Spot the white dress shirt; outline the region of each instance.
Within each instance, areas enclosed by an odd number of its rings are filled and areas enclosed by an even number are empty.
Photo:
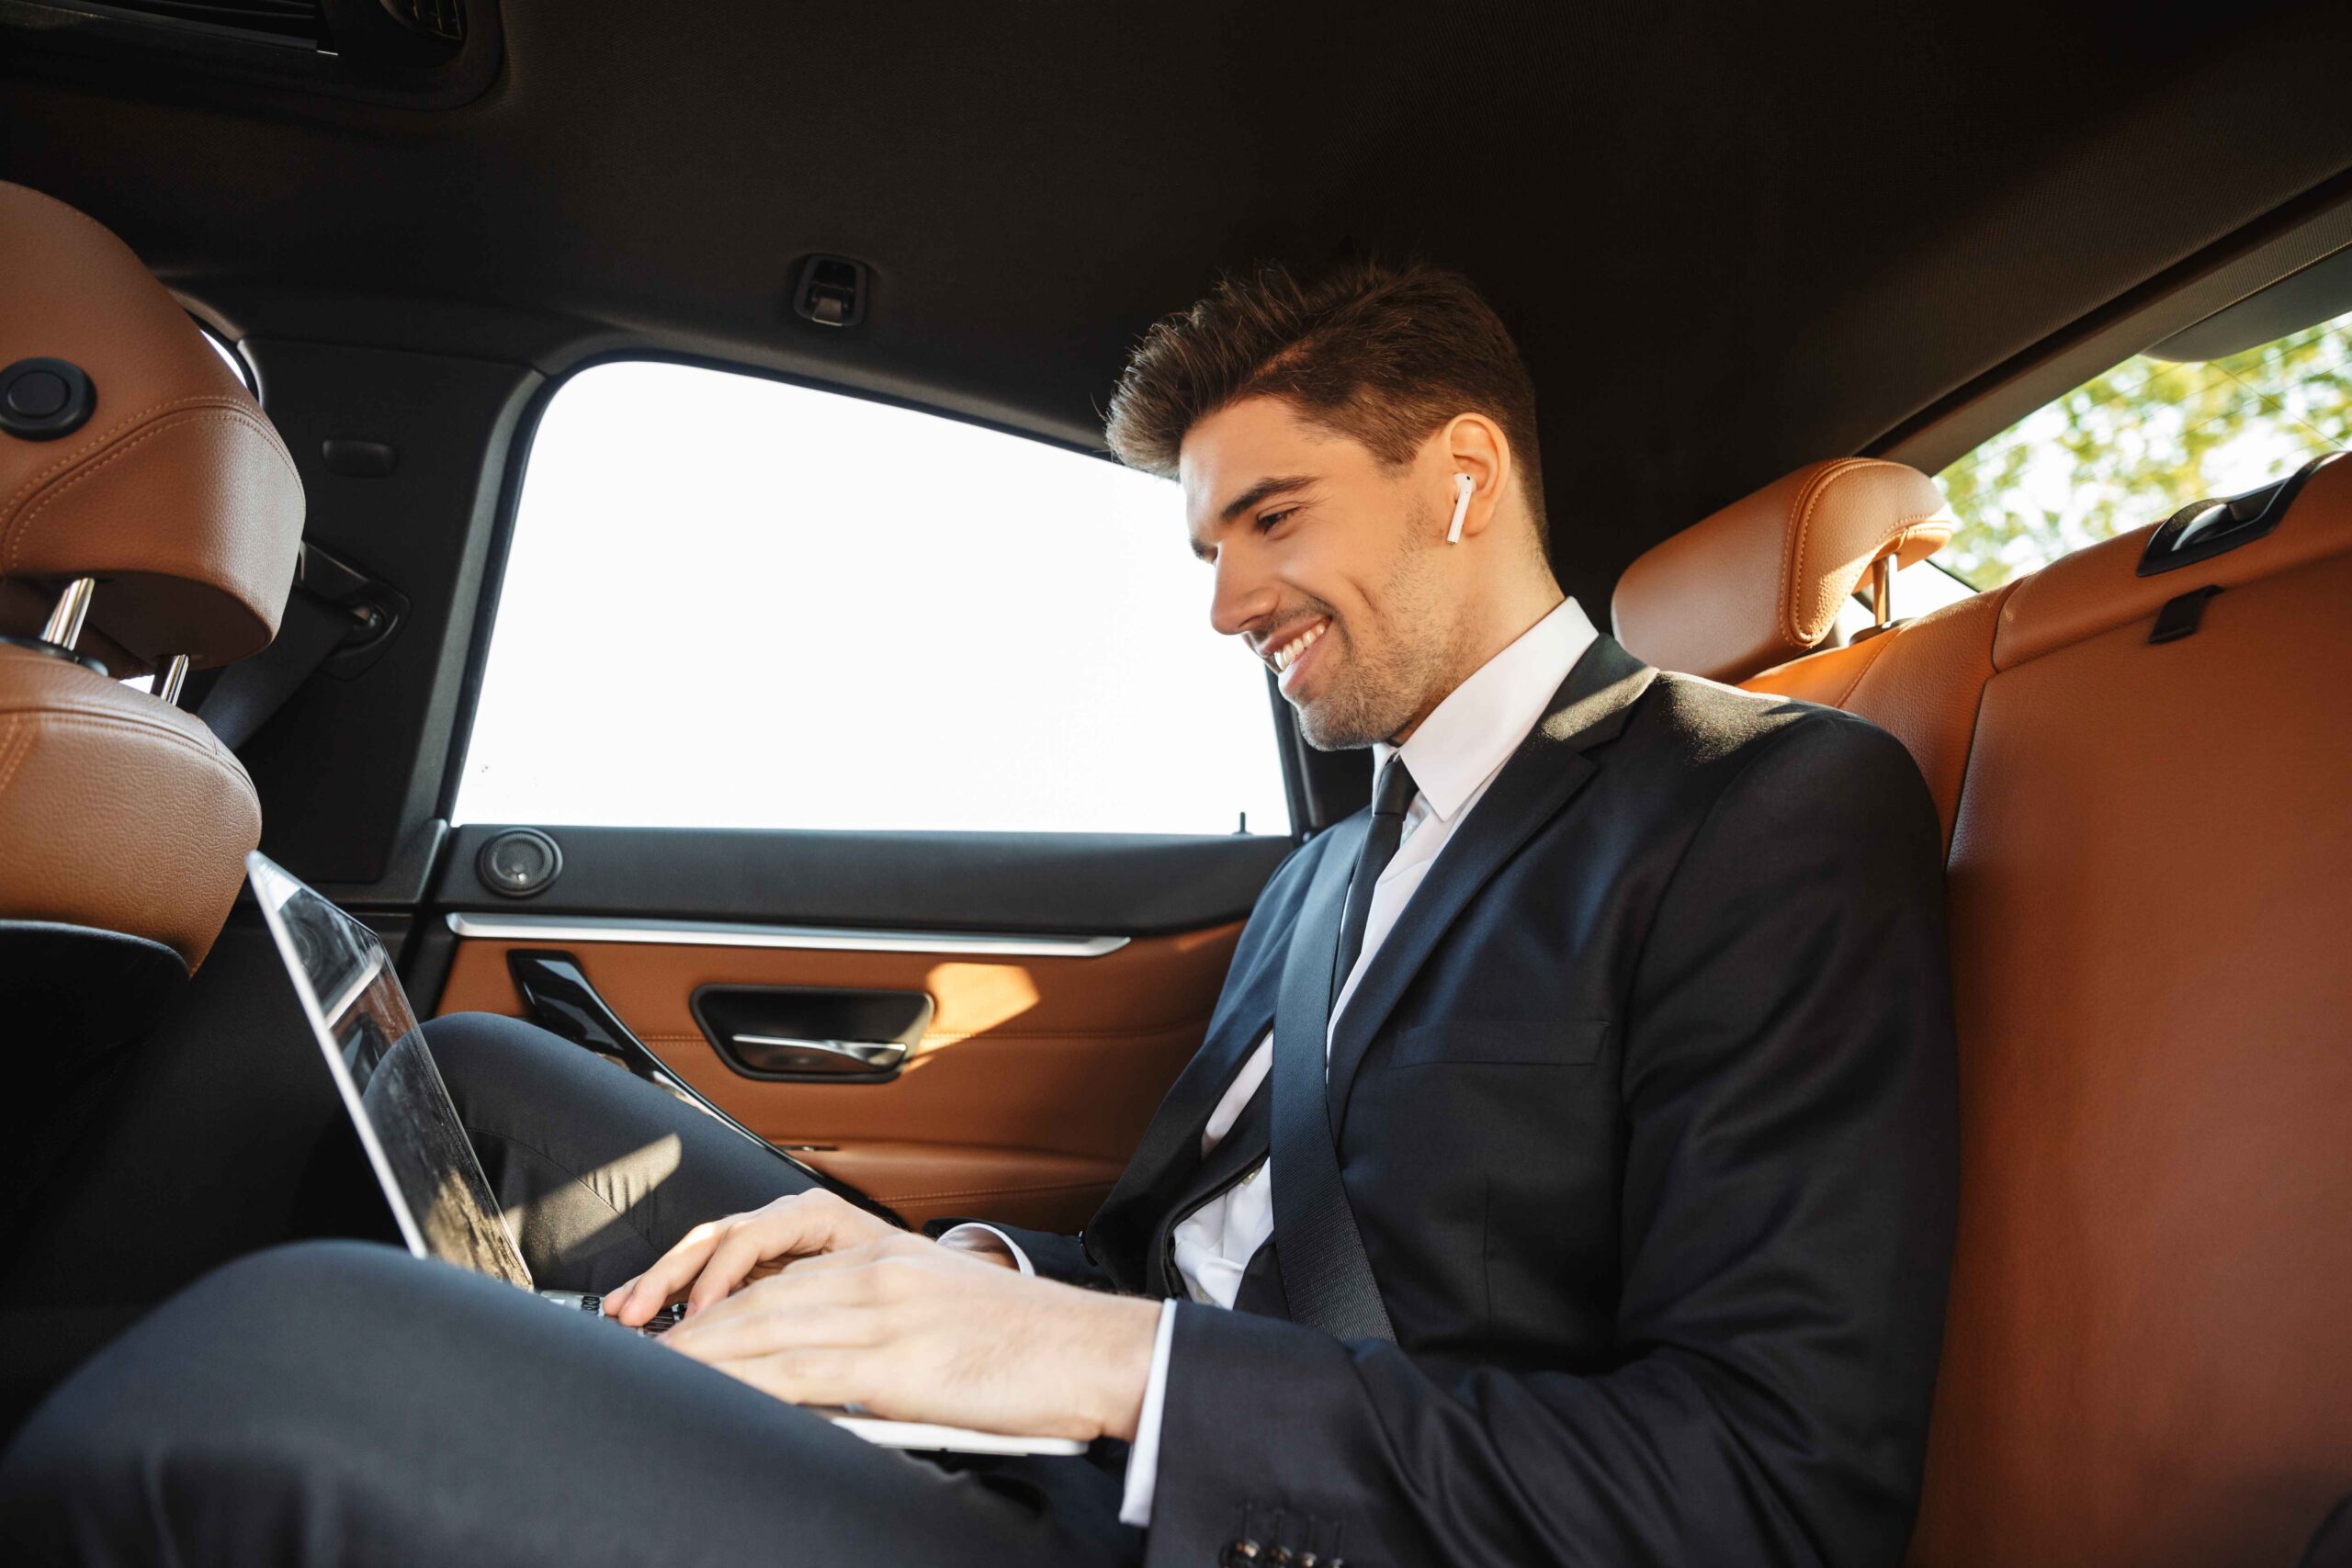
[[[1550,699],[1597,636],[1574,599],[1567,599],[1470,675],[1437,705],[1401,747],[1374,746],[1374,774],[1398,753],[1419,789],[1404,817],[1400,846],[1374,885],[1362,948],[1331,1011],[1332,1030],[1387,934],[1447,842],[1545,712]],[[1250,1259],[1273,1233],[1271,1158],[1175,1225],[1172,1236],[1175,1266],[1188,1294],[1198,1303],[1231,1308]],[[1146,1394],[1126,1473],[1120,1519],[1137,1528],[1149,1523],[1175,1312],[1173,1300],[1163,1305]],[[1201,1149],[1204,1158],[1227,1134],[1272,1068],[1271,1029],[1234,1078],[1204,1126]],[[1023,1273],[1035,1271],[1019,1248],[1002,1237]]]

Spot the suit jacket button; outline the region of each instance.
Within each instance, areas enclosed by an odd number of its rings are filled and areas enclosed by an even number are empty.
[[[1260,1561],[1261,1550],[1257,1541],[1244,1538],[1229,1542],[1220,1555],[1221,1568],[1250,1568]]]

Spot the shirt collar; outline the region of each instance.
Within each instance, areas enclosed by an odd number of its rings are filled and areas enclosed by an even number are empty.
[[[1424,802],[1435,816],[1448,822],[1471,796],[1512,755],[1544,714],[1548,703],[1598,634],[1573,597],[1569,597],[1466,678],[1438,704],[1401,748],[1376,741],[1373,747],[1374,777],[1391,756],[1400,752]]]

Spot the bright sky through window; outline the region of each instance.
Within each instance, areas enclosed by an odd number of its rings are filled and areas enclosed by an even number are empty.
[[[931,415],[731,373],[651,362],[617,362],[581,372],[552,399],[531,450],[456,815],[459,821],[807,829],[1227,832],[1287,833],[1289,825],[1262,665],[1207,626],[1210,577],[1189,555],[1176,487],[1095,458]]]

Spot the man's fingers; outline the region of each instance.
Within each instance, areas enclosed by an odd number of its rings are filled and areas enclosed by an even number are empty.
[[[757,1269],[778,1260],[827,1252],[837,1243],[838,1209],[817,1195],[804,1195],[772,1205],[745,1220],[719,1241],[686,1299],[689,1318],[711,1309],[737,1292]]]
[[[684,1319],[670,1335],[686,1335],[690,1343],[705,1329],[768,1313],[824,1307],[875,1308],[884,1292],[870,1272],[871,1258],[861,1260],[870,1267],[844,1267],[808,1271],[797,1266],[762,1280]]]
[[[606,1311],[625,1324],[639,1326],[669,1302],[684,1296],[689,1315],[698,1315],[740,1291],[743,1284],[780,1259],[825,1251],[840,1240],[842,1215],[864,1217],[829,1194],[814,1191],[780,1199],[760,1210],[697,1225],[649,1269],[606,1296]]]
[[[623,1324],[639,1327],[698,1275],[725,1234],[725,1222],[698,1225],[651,1267],[629,1283],[617,1300],[607,1297],[606,1309]]]
[[[810,1227],[789,1210],[776,1214],[763,1213],[746,1220],[723,1237],[710,1254],[686,1297],[687,1313],[690,1317],[714,1307],[738,1291],[760,1265],[821,1245],[821,1237],[808,1235]]]

